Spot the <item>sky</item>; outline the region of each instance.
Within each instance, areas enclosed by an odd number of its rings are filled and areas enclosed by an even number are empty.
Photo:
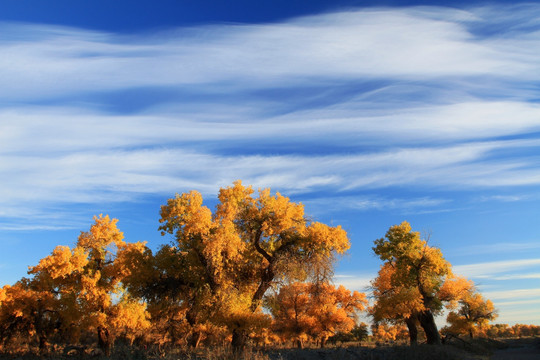
[[[159,207],[176,194],[198,189],[211,209],[215,206],[217,191],[239,179],[256,189],[268,187],[305,205],[306,213],[314,220],[346,228],[351,242],[351,251],[336,264],[336,281],[356,290],[366,290],[382,263],[372,252],[373,241],[384,236],[389,227],[407,220],[452,262],[455,273],[471,278],[485,297],[491,299],[499,311],[498,323],[540,324],[540,4],[503,1],[385,1],[323,0],[226,1],[74,1],[8,0],[0,3],[0,207],[0,284],[14,283],[58,245],[73,245],[80,231],[88,231],[94,215],[102,213],[118,219],[127,241],[147,241],[151,249],[173,240],[158,233]]]

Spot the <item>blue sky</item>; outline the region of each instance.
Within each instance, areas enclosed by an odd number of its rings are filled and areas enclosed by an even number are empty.
[[[105,213],[117,218],[128,241],[146,240],[152,248],[171,239],[158,235],[159,206],[175,194],[194,189],[201,191],[212,208],[218,189],[240,179],[256,188],[269,187],[305,204],[306,210],[315,220],[345,227],[353,244],[348,255],[338,263],[336,280],[361,291],[376,274],[380,263],[370,251],[374,240],[382,236],[390,226],[406,220],[440,247],[457,272],[473,279],[485,296],[493,300],[501,315],[497,322],[540,324],[540,95],[540,5],[534,3],[441,1],[160,1],[96,1],[90,2],[19,0],[0,3],[0,216],[0,283],[13,283],[57,245],[73,245],[80,231],[88,230],[94,214]]]

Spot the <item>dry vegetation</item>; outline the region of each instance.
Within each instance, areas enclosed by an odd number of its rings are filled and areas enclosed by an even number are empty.
[[[521,339],[487,340],[488,339],[462,340],[455,339],[444,345],[420,345],[416,346],[396,345],[376,346],[370,343],[358,344],[328,348],[284,349],[271,348],[267,349],[255,349],[250,347],[238,352],[233,352],[231,347],[209,347],[191,350],[170,347],[145,349],[127,346],[116,346],[109,356],[104,356],[94,347],[81,352],[73,350],[66,354],[53,354],[47,357],[51,359],[74,359],[147,360],[159,359],[170,360],[184,359],[189,360],[350,360],[409,360],[488,360],[497,350],[511,348],[510,351],[524,347],[538,349],[540,352],[540,338],[523,338]],[[33,352],[21,354],[6,354],[0,355],[0,359],[22,359],[33,360],[41,358]],[[38,351],[37,346],[33,351]]]

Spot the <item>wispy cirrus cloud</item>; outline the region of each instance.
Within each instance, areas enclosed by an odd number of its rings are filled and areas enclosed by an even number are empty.
[[[478,245],[472,245],[461,249],[462,253],[473,254],[484,254],[488,255],[499,254],[504,254],[524,252],[530,252],[535,250],[540,249],[540,241],[521,242],[515,241],[517,242],[505,242],[488,244]]]
[[[245,104],[238,104],[237,109],[211,104],[200,104],[200,111],[162,113],[158,112],[132,115],[115,115],[88,109],[53,107],[15,107],[0,109],[0,121],[1,137],[0,152],[17,152],[25,149],[25,140],[32,139],[32,150],[45,151],[77,151],[145,146],[194,146],[198,143],[219,142],[224,147],[234,142],[261,141],[270,142],[280,140],[285,142],[298,141],[321,142],[325,144],[334,144],[341,140],[351,140],[350,147],[379,144],[383,140],[387,141],[386,147],[399,146],[406,147],[419,143],[428,147],[441,141],[446,144],[454,142],[489,140],[496,137],[540,130],[538,119],[540,108],[534,104],[479,102],[411,109],[396,114],[392,111],[380,109],[380,114],[363,114],[361,110],[353,107],[333,106],[321,109],[303,110],[280,116],[274,116],[262,113]],[[540,140],[499,142],[514,147],[534,147],[540,145]],[[514,117],[518,118],[514,121],[507,120]]]
[[[502,280],[500,281],[508,280],[512,280],[533,279],[540,279],[540,273],[523,273],[521,274],[514,274],[508,275],[496,276],[492,279],[497,280]]]
[[[285,81],[290,84],[311,80],[365,78],[427,79],[454,76],[486,76],[529,80],[538,72],[539,54],[530,50],[539,36],[532,29],[482,38],[477,37],[471,31],[472,25],[491,25],[486,8],[462,11],[446,8],[431,8],[358,10],[305,17],[277,24],[251,25],[217,25],[127,36],[40,25],[3,24],[2,31],[10,35],[0,45],[4,54],[1,77],[14,86],[0,94],[10,98],[23,96],[48,97],[71,91],[99,91],[141,86],[169,86],[217,83],[246,87],[274,86]],[[512,8],[521,14],[520,20],[532,17],[531,13],[539,7]],[[507,23],[497,22],[509,28],[518,21],[507,16]],[[506,9],[496,9],[500,20]]]
[[[495,291],[486,291],[484,294],[486,298],[491,299],[495,301],[497,300],[516,299],[516,300],[532,298],[537,298],[537,301],[540,305],[540,289],[513,289],[515,290]]]
[[[121,199],[128,193],[163,193],[186,187],[195,187],[206,193],[211,192],[224,181],[230,182],[236,178],[242,178],[258,187],[270,184],[276,187],[294,192],[312,191],[318,187],[332,187],[336,189],[379,188],[395,185],[452,186],[462,185],[481,186],[485,175],[496,175],[503,184],[506,175],[508,186],[514,183],[512,172],[516,172],[523,163],[477,163],[484,153],[494,149],[498,145],[474,144],[444,148],[398,149],[394,151],[339,155],[310,156],[306,155],[231,155],[209,154],[182,148],[162,149],[158,148],[126,150],[110,149],[106,151],[78,152],[59,154],[25,154],[5,155],[0,166],[1,171],[13,175],[3,181],[7,186],[1,190],[4,201],[28,198],[38,201],[40,194],[45,201],[64,197],[68,201],[82,202],[101,199],[94,192],[101,192],[110,196],[109,192],[117,192]],[[434,201],[425,199],[410,205],[434,205]],[[522,177],[520,181],[525,182],[535,180]],[[31,188],[32,194],[26,191]]]
[[[519,270],[528,270],[536,268],[540,266],[540,258],[534,258],[530,259],[509,260],[488,262],[465,265],[458,265],[453,267],[453,272],[472,278],[486,278],[495,277],[499,274]]]
[[[525,300],[505,301],[498,301],[497,304],[499,306],[518,306],[534,304],[538,304],[540,303],[540,299],[527,299],[529,300]]]
[[[530,324],[532,319],[537,319],[540,315],[540,311],[538,306],[534,307],[526,307],[521,304],[521,308],[509,308],[505,309],[501,308],[499,312],[499,317],[494,321],[497,323],[505,323],[511,325],[518,323],[523,324]],[[540,300],[536,303],[540,305]]]
[[[353,275],[337,274],[334,277],[334,283],[337,285],[342,285],[351,290],[355,290],[357,291],[364,292],[368,291],[371,285],[371,281],[376,277],[375,273],[371,274],[361,274]]]
[[[329,201],[358,190],[374,191],[391,187],[445,188],[449,189],[533,186],[540,184],[537,152],[540,142],[536,136],[519,137],[540,132],[540,110],[531,84],[540,73],[537,49],[540,42],[534,15],[537,5],[522,5],[509,9],[488,7],[461,10],[439,7],[361,9],[304,17],[273,24],[245,25],[226,24],[123,35],[46,25],[1,23],[0,96],[0,173],[4,174],[0,194],[3,218],[47,208],[53,204],[128,202],[148,194],[166,194],[195,188],[209,194],[239,178],[257,187],[271,187],[295,194],[325,190]],[[428,196],[404,199],[375,194],[347,203],[353,208],[393,208],[438,211],[449,200]]]

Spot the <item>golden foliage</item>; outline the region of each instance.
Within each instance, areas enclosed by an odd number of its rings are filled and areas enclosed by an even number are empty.
[[[194,191],[178,195],[161,208],[160,231],[175,235],[174,247],[163,247],[156,257],[167,254],[167,261],[163,264],[154,263],[154,268],[160,268],[161,277],[156,283],[174,282],[185,292],[174,294],[180,304],[190,306],[186,316],[191,323],[216,319],[237,334],[241,331],[244,335],[262,320],[260,313],[262,300],[267,290],[280,279],[304,279],[309,276],[329,275],[335,255],[344,253],[349,247],[349,241],[345,232],[341,227],[332,227],[319,223],[311,223],[305,218],[303,205],[294,203],[279,193],[273,195],[269,189],[260,190],[257,197],[251,187],[246,187],[239,180],[231,186],[221,189],[218,196],[219,202],[213,215],[203,203],[201,194]],[[153,297],[156,300],[172,294],[157,287]]]
[[[486,332],[488,323],[497,317],[497,313],[492,302],[485,299],[471,287],[459,301],[460,307],[457,311],[450,312],[447,317],[447,321],[450,325],[444,331],[456,334],[468,334],[471,338],[480,334],[484,334]]]
[[[94,218],[94,223],[88,232],[81,232],[75,247],[57,246],[50,255],[44,258],[35,266],[29,268],[30,279],[24,279],[12,287],[7,287],[2,290],[3,299],[0,309],[0,314],[8,324],[5,330],[12,333],[15,328],[19,332],[35,333],[39,338],[41,347],[52,334],[59,332],[69,333],[72,341],[76,341],[78,336],[84,332],[95,331],[100,327],[104,329],[119,327],[128,336],[136,330],[148,325],[147,314],[139,307],[143,306],[136,302],[122,302],[116,303],[114,299],[121,295],[121,285],[123,278],[129,274],[129,268],[125,262],[132,260],[133,254],[141,252],[145,247],[142,243],[128,244],[123,241],[123,234],[117,228],[117,220],[102,215]]]
[[[395,322],[408,322],[410,326],[419,321],[426,334],[428,342],[432,344],[440,343],[440,339],[433,315],[441,312],[445,301],[451,306],[468,285],[466,279],[454,278],[450,263],[444,259],[440,249],[429,246],[427,241],[421,239],[419,232],[413,232],[409,223],[404,222],[399,225],[391,226],[384,238],[375,240],[373,250],[384,262],[379,272],[379,276],[371,282],[376,302],[370,311],[376,321],[387,320]],[[411,336],[411,342],[415,341]]]
[[[365,294],[356,291],[352,292],[341,285],[337,287],[326,283],[303,283],[297,282],[281,287],[277,295],[268,299],[275,322],[274,327],[280,333],[291,339],[304,342],[307,338],[324,341],[329,337],[339,332],[348,332],[353,329],[356,322],[358,312],[363,310],[367,304]]]
[[[0,336],[5,342],[17,335],[29,341],[37,341],[41,352],[46,352],[48,342],[54,339],[75,343],[91,333],[105,353],[114,337],[133,343],[143,338],[156,344],[197,345],[202,342],[221,344],[226,340],[239,347],[249,338],[261,345],[277,341],[279,336],[303,342],[310,339],[323,344],[330,336],[351,332],[357,321],[357,314],[367,307],[365,294],[329,284],[335,258],[349,249],[350,242],[344,229],[309,220],[304,213],[304,206],[268,189],[255,190],[237,181],[231,186],[220,189],[215,212],[204,205],[202,195],[195,191],[178,194],[161,207],[160,232],[174,236],[173,242],[162,246],[154,253],[144,242],[128,243],[117,226],[118,220],[102,215],[96,216],[89,230],[80,234],[74,246],[59,246],[27,271],[30,277],[0,289]],[[450,263],[443,258],[440,249],[431,246],[406,222],[390,227],[384,238],[375,241],[374,251],[384,262],[372,284],[375,303],[369,310],[378,325],[373,328],[374,336],[387,340],[402,338],[406,331],[402,323],[423,325],[429,342],[428,331],[437,334],[432,314],[438,315],[445,306],[452,311],[448,316],[451,331],[473,334],[536,334],[538,329],[525,326],[489,326],[488,322],[497,316],[492,303],[474,291],[472,282],[452,274]],[[268,295],[269,289],[280,289],[276,294]],[[271,314],[263,310],[263,303]]]

